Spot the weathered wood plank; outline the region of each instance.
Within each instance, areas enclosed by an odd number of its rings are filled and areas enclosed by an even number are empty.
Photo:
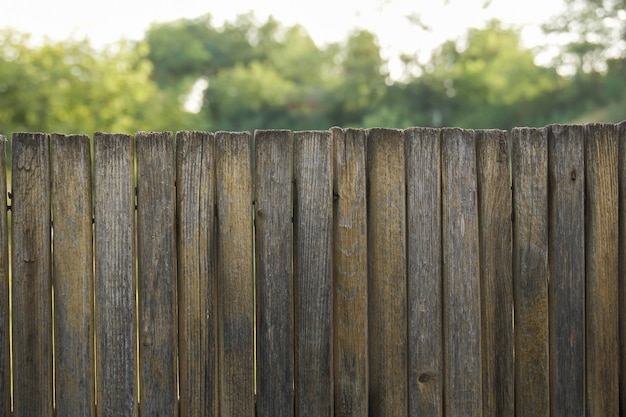
[[[511,228],[512,198],[509,168],[507,136],[506,131],[496,130],[477,130],[476,135],[476,147],[479,219],[481,306],[482,327],[483,403],[483,416],[514,416],[514,358],[512,262],[512,232]]]
[[[293,147],[291,131],[255,131],[255,199],[257,322],[257,416],[293,416],[293,304],[292,245],[293,241],[292,230],[292,175]]]
[[[368,130],[367,145],[368,216],[367,220],[369,275],[368,293],[369,313],[369,329],[370,412],[376,416],[406,416],[408,411],[407,348],[407,294],[405,177],[405,159],[403,134],[402,130],[382,129]]]
[[[618,133],[618,177],[619,181],[618,185],[619,193],[619,224],[619,275],[618,279],[619,295],[619,315],[620,371],[620,410],[626,410],[626,360],[622,359],[626,357],[626,121],[617,125]]]
[[[96,349],[96,391],[98,416],[136,416],[138,412],[136,317],[135,245],[134,174],[133,139],[130,135],[98,133],[94,134],[94,149],[95,255]]]
[[[333,415],[331,315],[332,311],[332,268],[331,259],[332,241],[332,164],[331,160],[332,144],[329,132],[312,131],[294,133],[294,171],[296,184],[294,236],[295,256],[294,260],[295,274],[294,282],[295,324],[295,415],[329,417]]]
[[[14,406],[14,416],[52,416],[53,410],[52,326],[51,251],[49,138],[46,134],[15,133],[12,138],[13,152],[12,191],[13,195],[12,204],[12,287]]]
[[[6,152],[7,140],[5,136],[0,135],[0,413],[10,416],[11,402],[10,396],[11,392],[10,380],[11,376],[10,369],[10,331],[9,322],[10,318],[9,307],[9,252],[8,229],[7,200],[7,169]]]
[[[619,268],[619,225],[618,150],[618,127],[612,124],[593,124],[586,127],[585,148],[585,173],[586,203],[585,212],[586,282],[585,292],[586,304],[585,319],[586,335],[585,339],[586,375],[586,413],[587,417],[617,416],[619,412],[619,368],[615,365],[620,362],[619,347],[619,288],[618,284]]]
[[[584,224],[584,186],[585,178],[584,165],[583,126],[550,126],[550,134],[548,143],[549,179],[549,253],[550,281],[549,291],[550,331],[550,399],[552,417],[583,416],[585,412],[585,352],[584,348],[585,338],[584,310],[585,292],[585,247]]]
[[[516,416],[521,417],[548,417],[550,413],[549,367],[548,288],[549,279],[548,258],[548,129],[517,128],[512,131],[511,136],[513,199],[513,271],[515,326],[515,396]]]
[[[477,194],[477,175],[474,130],[442,129],[442,196],[443,289],[444,323],[443,328],[445,376],[444,393],[444,413],[445,417],[464,416],[480,416],[482,412],[482,378],[480,287],[479,241]]]
[[[51,153],[52,205],[54,228],[53,275],[54,279],[55,345],[55,380],[56,416],[95,416],[94,313],[92,218],[91,159],[89,137],[82,135],[62,135],[52,134]]]
[[[202,415],[209,417],[217,416],[218,393],[217,372],[217,278],[215,200],[215,142],[213,133],[197,132],[179,132],[176,137],[177,167],[178,259],[179,338],[180,396],[180,417],[192,417]]]
[[[367,308],[367,239],[366,170],[366,131],[358,129],[346,129],[332,128],[331,133],[333,145],[334,172],[333,177],[334,201],[333,224],[333,298],[334,302],[333,313],[334,400],[335,416],[368,416],[368,348],[367,325],[368,321]]]
[[[220,361],[219,365],[220,377],[220,415],[241,417],[254,416],[254,343],[253,338],[254,316],[254,296],[252,234],[252,183],[250,137],[249,132],[239,133],[217,132],[216,137],[216,187],[218,226],[218,306]]]
[[[139,304],[140,396],[140,415],[149,416],[161,415],[178,416],[177,371],[177,353],[178,339],[176,275],[177,258],[176,249],[176,217],[175,164],[173,135],[167,131],[163,133],[138,133],[136,137],[137,193],[138,295]]]
[[[411,128],[404,131],[405,141],[406,179],[407,199],[406,203],[407,253],[407,262],[408,332],[408,407],[410,416],[426,416],[441,417],[443,412],[442,335],[442,319],[441,208],[441,146],[439,129]]]

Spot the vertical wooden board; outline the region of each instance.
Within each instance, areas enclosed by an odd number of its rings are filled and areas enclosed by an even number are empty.
[[[331,256],[332,214],[332,164],[331,160],[332,144],[329,132],[311,131],[294,133],[294,170],[296,185],[294,229],[295,269],[294,285],[295,337],[295,416],[333,416],[332,355],[332,260]]]
[[[370,386],[369,409],[373,416],[406,416],[408,412],[407,337],[407,276],[406,247],[405,162],[403,131],[394,129],[373,129],[368,131],[367,140],[367,181],[368,185],[367,206],[367,227],[369,256],[368,260],[369,356]]]
[[[61,416],[95,416],[94,314],[92,218],[91,160],[89,137],[82,135],[62,135],[52,134],[51,154],[52,203],[54,234],[53,268],[55,327],[55,381],[56,415]]]
[[[291,131],[255,131],[255,199],[257,327],[257,416],[293,416],[293,326],[292,223],[292,168],[293,146]]]
[[[443,412],[442,335],[442,323],[441,204],[441,145],[439,129],[413,128],[405,130],[406,198],[407,257],[408,337],[408,395],[410,416],[424,416],[441,417]]]
[[[444,354],[444,413],[445,417],[464,416],[480,416],[482,412],[482,378],[479,241],[477,194],[477,175],[474,130],[444,129],[442,133],[442,229],[443,259],[443,294],[444,322],[443,326]]]
[[[218,294],[220,364],[220,415],[241,417],[254,416],[254,343],[253,339],[254,323],[254,306],[252,214],[252,183],[250,137],[248,132],[237,133],[217,132],[216,137],[216,187],[218,226]]]
[[[620,412],[622,416],[625,414],[623,410],[626,410],[626,307],[626,121],[617,125],[618,131],[618,174],[619,182],[618,186],[619,190],[619,242],[618,246],[619,254],[619,275],[618,279],[619,295],[619,315],[620,371]]]
[[[514,354],[512,266],[512,232],[511,228],[512,198],[509,167],[507,135],[505,131],[497,130],[477,130],[476,135],[476,148],[478,191],[481,295],[483,388],[483,415],[488,416],[514,416]]]
[[[53,411],[52,324],[51,263],[51,250],[49,144],[49,136],[44,134],[16,133],[12,136],[13,152],[12,193],[12,301],[13,331],[13,377],[14,413],[15,417],[26,416],[52,416]]]
[[[95,265],[96,341],[96,382],[97,416],[136,416],[138,412],[137,400],[138,392],[136,371],[137,371],[136,309],[134,175],[133,139],[130,135],[95,133],[94,143]]]
[[[10,318],[9,307],[9,253],[8,230],[7,199],[7,171],[6,150],[7,140],[5,136],[0,135],[0,412],[8,416],[11,408],[10,389],[10,347],[9,322]]]
[[[139,335],[140,414],[146,416],[163,415],[178,416],[177,373],[177,352],[178,340],[176,270],[177,261],[176,246],[176,208],[174,141],[171,132],[162,133],[138,133],[136,137],[137,181],[137,229],[138,263]]]
[[[333,345],[334,371],[334,400],[335,416],[368,416],[368,396],[367,273],[367,242],[366,169],[366,131],[358,129],[346,129],[332,128],[331,132],[333,147],[333,161],[334,165],[333,182],[334,196],[333,219]]]
[[[548,417],[550,413],[549,370],[548,286],[549,280],[548,257],[548,129],[517,128],[512,130],[511,137],[513,196],[513,273],[515,337],[515,408],[517,417]]]
[[[180,412],[181,417],[192,417],[202,415],[209,417],[217,416],[217,320],[216,316],[217,294],[216,279],[217,275],[216,256],[215,187],[215,168],[214,159],[215,143],[213,134],[204,132],[178,132],[176,138],[177,180],[178,256],[179,370]]]
[[[585,203],[585,227],[586,309],[585,313],[586,341],[586,415],[590,417],[615,416],[619,415],[619,368],[615,365],[620,362],[619,347],[619,314],[618,297],[619,253],[618,202],[619,198],[618,177],[618,127],[612,124],[593,124],[586,127],[585,148]]]
[[[585,285],[584,186],[585,178],[584,165],[583,126],[550,126],[550,134],[548,143],[549,177],[549,253],[550,281],[549,291],[550,337],[550,391],[551,417],[582,416],[585,412],[585,319],[584,315]]]

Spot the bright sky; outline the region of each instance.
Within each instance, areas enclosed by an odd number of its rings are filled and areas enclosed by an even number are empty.
[[[540,43],[538,26],[563,9],[563,0],[492,0],[488,8],[483,8],[484,0],[296,0],[216,0],[209,2],[185,0],[0,0],[0,27],[9,27],[58,40],[71,36],[81,38],[87,36],[96,45],[111,43],[123,37],[129,39],[141,39],[151,22],[196,17],[206,13],[212,13],[216,25],[252,10],[261,22],[271,15],[286,25],[302,24],[318,44],[346,39],[347,32],[356,27],[363,28],[377,34],[385,59],[393,58],[401,52],[419,54],[424,59],[431,49],[446,40],[458,38],[470,27],[481,27],[486,20],[496,17],[504,22],[528,27],[523,32],[525,43],[530,46]],[[427,33],[406,19],[411,15],[420,15],[421,21],[431,29]]]

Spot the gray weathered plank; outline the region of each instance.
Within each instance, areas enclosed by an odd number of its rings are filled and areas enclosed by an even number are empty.
[[[367,292],[367,249],[366,160],[366,130],[332,128],[331,132],[333,147],[334,172],[333,177],[334,201],[333,224],[333,298],[334,302],[333,318],[334,398],[335,415],[344,416],[368,416],[368,381]]]
[[[0,135],[0,412],[8,416],[11,408],[10,389],[10,345],[9,322],[10,318],[9,309],[9,252],[8,229],[7,200],[7,171],[6,150],[7,140],[5,136]]]
[[[550,278],[549,294],[550,334],[550,400],[552,417],[583,416],[585,412],[585,353],[584,349],[585,337],[584,312],[585,284],[584,188],[585,177],[584,166],[583,126],[550,126],[550,134],[548,143],[549,179],[549,256]]]
[[[521,417],[548,417],[550,413],[549,370],[548,286],[549,280],[548,257],[548,129],[515,128],[511,134],[511,148],[513,191],[513,271],[515,326],[515,396],[516,416]]]
[[[220,415],[225,416],[245,417],[254,415],[254,343],[253,338],[254,316],[254,298],[252,234],[252,183],[250,137],[249,132],[237,133],[217,132],[216,137],[216,188],[218,227],[218,306],[220,361],[219,365],[220,379]]]
[[[405,160],[403,131],[393,129],[373,129],[368,131],[367,144],[368,217],[367,219],[369,279],[368,288],[369,328],[370,412],[376,416],[406,416],[408,411],[407,348],[407,294],[405,177]]]
[[[619,216],[618,222],[619,228],[619,276],[618,280],[619,292],[619,317],[620,369],[620,410],[626,410],[626,360],[622,360],[626,357],[626,121],[618,124],[618,162]]]
[[[138,298],[139,302],[139,328],[140,415],[147,416],[163,415],[178,416],[177,369],[178,324],[177,319],[177,276],[176,231],[175,227],[176,217],[175,165],[173,136],[170,132],[160,133],[141,133],[136,135],[137,191]]]
[[[82,135],[63,135],[53,134],[51,145],[52,206],[54,227],[53,275],[54,279],[55,345],[55,407],[57,416],[95,416],[94,313],[92,218],[91,159],[89,137]]]
[[[130,135],[98,133],[94,134],[94,144],[95,260],[96,344],[96,391],[98,416],[123,416],[134,417],[138,414],[137,358],[136,321],[135,232],[133,139]]]
[[[406,211],[407,245],[407,265],[408,329],[408,382],[409,416],[443,416],[442,330],[442,319],[441,208],[441,145],[439,129],[413,128],[405,130],[406,187],[407,191]]]
[[[496,130],[477,130],[476,135],[476,147],[479,219],[481,306],[482,327],[483,403],[483,415],[488,416],[514,416],[514,357],[512,263],[512,234],[511,227],[512,199],[509,166],[507,136],[506,131]]]
[[[51,263],[50,182],[49,159],[49,138],[47,134],[14,133],[12,139],[13,150],[12,177],[12,302],[13,332],[13,357],[14,381],[13,386],[14,416],[53,416],[52,322]]]
[[[586,335],[585,339],[586,375],[586,413],[587,417],[617,416],[619,412],[619,368],[615,365],[620,362],[619,347],[619,288],[618,284],[619,268],[619,225],[618,207],[619,203],[618,172],[618,127],[612,124],[594,124],[586,126],[585,149],[585,203],[585,239],[586,255],[585,259],[586,277],[585,292],[586,304],[585,319]]]
[[[293,151],[292,132],[283,130],[282,131],[255,131],[255,214],[257,321],[257,416],[293,416],[293,334],[292,215],[292,171]]]
[[[329,417],[333,415],[332,360],[332,324],[331,320],[332,306],[332,268],[331,263],[332,237],[332,165],[331,160],[332,144],[329,132],[312,131],[308,132],[295,132],[294,137],[294,172],[296,184],[294,229],[294,258],[295,276],[294,280],[295,324],[295,415]]]
[[[215,143],[213,134],[204,132],[179,132],[176,137],[177,179],[178,255],[178,281],[180,412],[181,417],[190,417],[202,415],[209,417],[217,416],[217,287],[215,199],[215,164],[214,159]]]
[[[482,383],[480,281],[476,156],[475,149],[475,134],[473,130],[450,129],[442,129],[442,192],[443,294],[444,381],[444,415],[448,417],[461,416],[465,417],[482,415]]]

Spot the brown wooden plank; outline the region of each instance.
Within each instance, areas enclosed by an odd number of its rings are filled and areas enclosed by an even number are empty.
[[[332,164],[331,160],[332,144],[329,131],[294,132],[294,170],[296,185],[294,229],[295,249],[294,265],[295,269],[294,285],[295,335],[295,416],[333,416],[331,315],[332,309],[332,267],[331,260],[332,241]]]
[[[626,410],[626,359],[626,323],[626,122],[618,123],[618,145],[619,209],[619,273],[618,281],[619,293],[619,315],[620,359],[620,410],[625,410]],[[621,411],[621,416],[625,414]]]
[[[507,136],[506,131],[496,130],[477,130],[476,135],[476,147],[479,219],[481,304],[483,357],[483,415],[488,416],[514,416],[514,360],[512,263],[512,233],[511,228],[512,198],[509,168]]]
[[[376,416],[406,416],[408,411],[407,338],[407,290],[406,237],[405,220],[406,216],[405,193],[405,161],[403,131],[394,129],[371,129],[367,136],[368,225],[369,273],[368,295],[369,311],[369,328],[370,412]]]
[[[548,129],[517,128],[512,130],[511,137],[513,195],[513,273],[515,325],[515,396],[516,416],[521,417],[546,417],[550,416],[548,320],[548,286],[549,280],[548,257]]]
[[[10,395],[11,393],[10,380],[11,376],[10,369],[10,332],[9,322],[10,318],[9,307],[9,252],[8,229],[7,200],[7,169],[6,152],[7,140],[5,136],[0,135],[0,413],[4,413],[4,415],[10,415],[11,403]]]
[[[552,417],[581,416],[585,414],[585,345],[584,305],[585,283],[584,190],[585,175],[584,168],[583,126],[550,126],[550,134],[548,143],[549,179],[549,250],[550,284],[549,289],[550,333],[550,400]]]
[[[179,340],[180,394],[180,417],[192,417],[202,415],[209,417],[217,416],[217,300],[217,288],[215,198],[215,165],[214,161],[215,143],[213,134],[204,132],[179,132],[176,139],[177,167],[178,257]]]
[[[54,228],[54,245],[53,258],[55,333],[55,407],[57,416],[95,416],[94,313],[92,218],[91,158],[89,137],[82,135],[62,135],[52,134],[51,153],[52,204]]]
[[[138,412],[137,400],[138,392],[136,371],[137,367],[135,255],[134,182],[133,138],[128,135],[98,133],[94,137],[95,267],[96,337],[96,392],[98,416],[136,416]]]
[[[406,179],[407,199],[406,203],[407,255],[408,337],[408,407],[410,416],[443,416],[442,335],[442,284],[441,243],[441,145],[439,129],[411,128],[404,131],[405,141]]]
[[[619,312],[618,297],[619,253],[618,202],[619,198],[618,177],[618,127],[612,124],[593,124],[586,127],[585,148],[585,186],[586,190],[585,239],[586,255],[585,259],[586,277],[585,291],[586,305],[585,317],[586,335],[585,355],[586,359],[586,415],[590,417],[595,416],[617,416],[619,412],[619,368],[615,365],[620,362],[619,347]]]
[[[292,214],[292,171],[293,151],[292,132],[284,130],[279,131],[255,131],[255,198],[257,321],[257,416],[293,416],[293,335]]]
[[[53,410],[52,325],[51,263],[51,250],[49,144],[49,136],[44,134],[14,133],[12,139],[13,150],[12,175],[12,251],[12,305],[13,327],[13,374],[14,416],[52,416]]]
[[[358,129],[346,129],[332,128],[331,132],[333,147],[334,173],[333,183],[334,195],[333,230],[333,323],[334,393],[335,416],[368,416],[368,398],[367,275],[367,226],[366,183],[365,169],[366,165],[366,131]]]
[[[177,371],[178,322],[177,315],[176,267],[177,263],[176,244],[176,201],[174,144],[172,132],[162,133],[138,133],[136,137],[137,181],[137,216],[139,331],[140,412],[143,416],[165,415],[170,416],[178,416]]]
[[[472,130],[450,129],[442,129],[442,194],[443,292],[444,323],[443,328],[445,377],[444,392],[444,413],[445,417],[462,416],[480,416],[482,412],[482,393],[480,279],[477,192],[477,177],[475,143],[475,135]]]
[[[237,133],[217,132],[216,137],[216,178],[218,229],[218,293],[220,364],[220,415],[241,417],[254,416],[254,343],[253,339],[254,313],[253,254],[252,245],[252,183],[250,137],[248,132]]]

